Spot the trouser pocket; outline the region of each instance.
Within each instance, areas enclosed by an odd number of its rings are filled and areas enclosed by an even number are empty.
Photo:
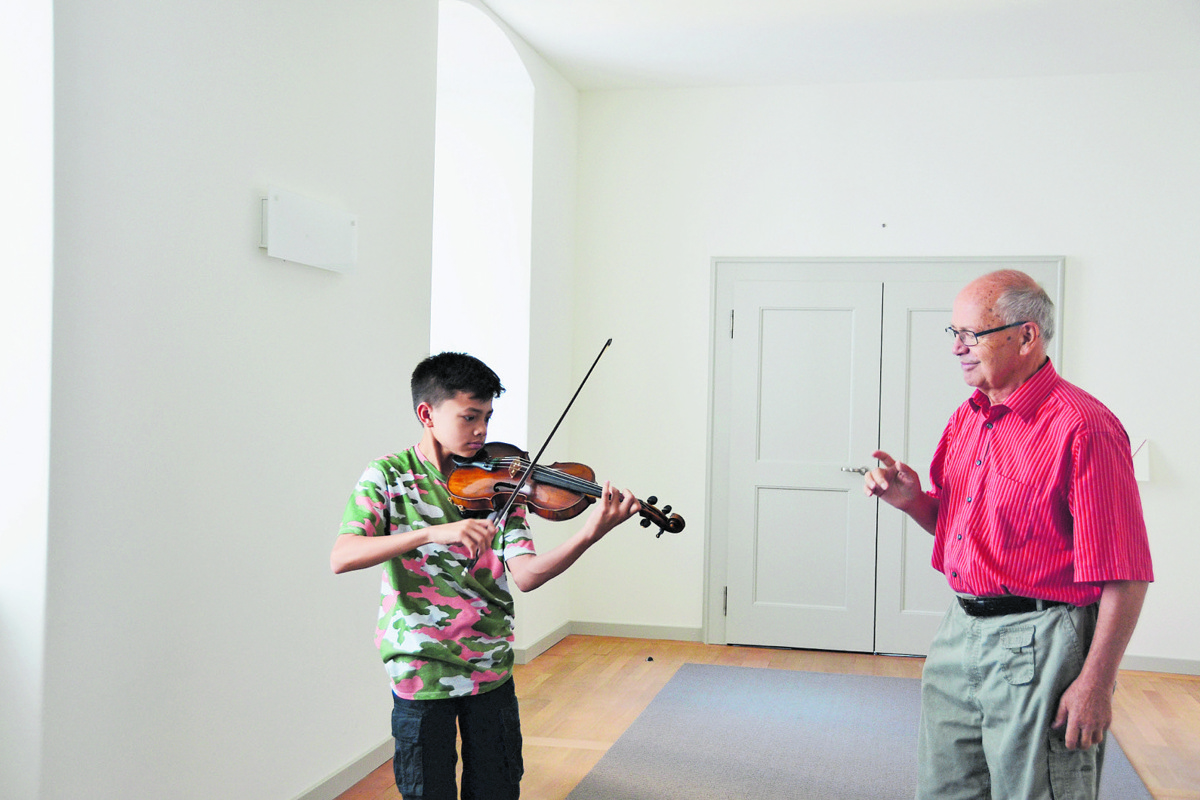
[[[1033,680],[1036,669],[1036,661],[1034,643],[1035,625],[1023,625],[1002,629],[999,634],[1001,648],[1008,651],[1001,663],[1001,668],[1006,679],[1011,685],[1025,685]]]
[[[1097,796],[1099,780],[1099,767],[1103,744],[1086,749],[1068,750],[1061,732],[1052,731],[1049,738],[1049,751],[1048,755],[1051,796],[1054,800],[1092,800]]]

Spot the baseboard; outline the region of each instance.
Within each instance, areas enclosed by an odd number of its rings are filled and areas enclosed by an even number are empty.
[[[584,622],[575,621],[570,624],[572,634],[598,636],[607,636],[628,638],[657,639],[674,641],[703,642],[703,628],[696,628],[608,623]]]
[[[572,623],[568,622],[562,625],[527,648],[514,648],[515,663],[523,665],[528,663],[549,649],[572,633]]]
[[[1200,675],[1200,662],[1192,660],[1144,656],[1133,656],[1127,655],[1121,660],[1120,669],[1125,670],[1145,671],[1188,675]]]
[[[346,766],[308,790],[297,796],[294,800],[333,800],[363,779],[393,756],[394,752],[394,740],[389,736],[386,740]]]

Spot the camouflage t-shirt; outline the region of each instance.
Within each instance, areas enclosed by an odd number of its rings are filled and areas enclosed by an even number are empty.
[[[437,699],[478,694],[497,687],[509,678],[513,664],[513,599],[508,587],[503,561],[511,557],[535,553],[523,510],[517,506],[489,549],[481,553],[476,564],[468,569],[468,553],[462,545],[425,544],[385,563],[376,641],[398,697],[409,699]],[[371,462],[360,479],[345,509],[339,534],[392,535],[464,518],[450,499],[444,475],[414,447]]]

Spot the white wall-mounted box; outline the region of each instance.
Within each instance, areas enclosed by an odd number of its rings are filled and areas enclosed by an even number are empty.
[[[355,215],[334,209],[319,201],[275,187],[270,187],[266,198],[262,199],[262,230],[260,245],[271,257],[339,272],[346,272],[355,266],[357,255],[357,219]]]

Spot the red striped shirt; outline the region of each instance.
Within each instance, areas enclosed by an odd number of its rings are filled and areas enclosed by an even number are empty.
[[[1049,361],[1002,404],[993,405],[979,390],[953,413],[935,452],[930,472],[933,489],[928,493],[939,501],[932,565],[944,573],[955,592],[984,596],[1008,594],[1087,605],[1099,599],[1103,582],[1115,580],[1153,580],[1151,558],[1128,436],[1118,419],[1094,397],[1060,378]]]

